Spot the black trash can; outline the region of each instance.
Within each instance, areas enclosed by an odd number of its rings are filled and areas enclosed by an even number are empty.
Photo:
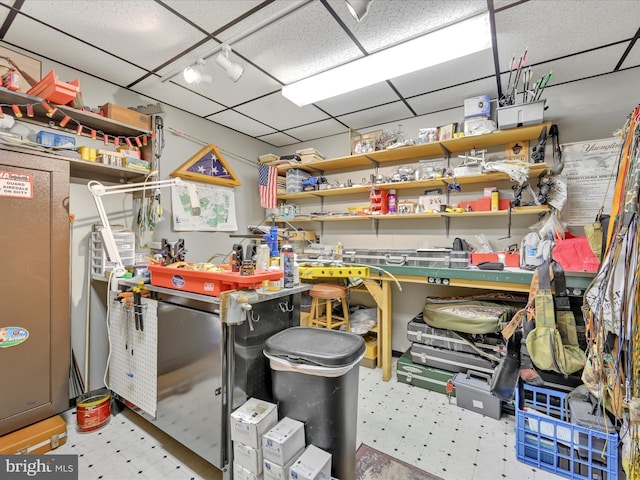
[[[278,406],[278,418],[289,417],[305,423],[306,445],[312,444],[332,454],[332,476],[344,480],[355,480],[355,465],[359,368],[359,363],[365,352],[365,341],[358,335],[341,331],[304,327],[294,327],[278,333],[266,340],[264,353],[269,358],[272,372],[273,397]]]

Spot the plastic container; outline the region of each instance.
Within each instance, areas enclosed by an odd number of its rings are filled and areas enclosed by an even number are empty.
[[[242,276],[240,272],[207,272],[174,268],[157,265],[149,265],[148,269],[151,274],[151,284],[157,286],[206,295],[219,296],[222,291],[241,289],[251,289],[260,288],[264,280],[276,280],[282,277],[282,271],[262,271],[256,270],[253,275]]]
[[[80,89],[78,79],[68,82],[62,82],[58,80],[54,70],[52,70],[39,82],[26,92],[29,95],[35,96],[57,104],[64,105],[69,103],[75,99]]]
[[[332,454],[332,476],[344,480],[354,480],[358,403],[359,363],[364,356],[366,348],[363,338],[352,333],[309,327],[294,327],[275,334],[266,341],[264,353],[270,360],[274,401],[278,404],[280,417],[288,417],[305,423],[306,444],[312,444]]]
[[[46,147],[59,147],[67,145],[75,146],[75,138],[70,136],[62,135],[46,131],[39,131],[37,135],[37,143]]]
[[[523,384],[522,390],[517,388],[516,399],[516,454],[518,461],[567,478],[585,480],[596,479],[617,480],[619,471],[618,452],[618,435],[616,431],[607,432],[572,424],[569,420],[567,393],[549,389]]]
[[[293,271],[294,267],[294,254],[293,247],[287,242],[281,247],[281,264],[283,272],[283,288],[293,288],[294,284],[294,275]]]

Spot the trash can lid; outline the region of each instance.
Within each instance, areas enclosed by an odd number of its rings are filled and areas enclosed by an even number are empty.
[[[266,340],[264,352],[270,356],[279,357],[295,364],[316,365],[327,367],[343,367],[358,361],[365,351],[365,343],[362,337],[352,333],[335,330],[307,327],[293,327],[275,334]]]

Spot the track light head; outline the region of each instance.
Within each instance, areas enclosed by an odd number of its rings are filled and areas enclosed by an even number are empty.
[[[346,6],[350,13],[355,19],[358,22],[362,21],[367,14],[370,6],[373,0],[345,0]]]
[[[195,65],[192,65],[185,68],[183,72],[183,76],[185,81],[190,84],[195,83],[207,83],[211,82],[211,77],[203,73],[204,65],[205,67],[205,60],[201,59],[198,59]]]
[[[244,70],[243,67],[238,64],[231,62],[228,57],[231,50],[230,46],[224,45],[222,48],[222,52],[218,54],[215,60],[218,65],[224,70],[226,74],[233,82],[237,82],[242,75]]]

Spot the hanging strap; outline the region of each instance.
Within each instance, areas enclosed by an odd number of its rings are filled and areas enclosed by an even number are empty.
[[[569,299],[567,292],[566,281],[564,271],[559,263],[554,261],[551,266],[553,274],[554,296],[554,302],[556,310],[561,311],[571,311]]]
[[[553,297],[551,293],[551,288],[550,269],[548,264],[545,263],[537,268],[539,274],[538,278],[539,282],[539,288],[536,294],[535,301],[535,311],[536,327],[546,327],[555,328],[556,324]]]

